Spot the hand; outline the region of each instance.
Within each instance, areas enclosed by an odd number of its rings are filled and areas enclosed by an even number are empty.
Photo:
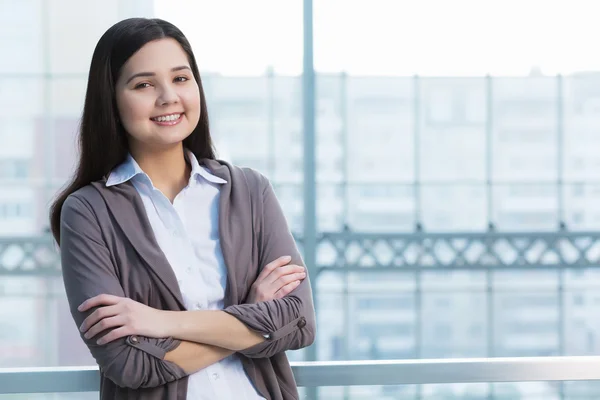
[[[288,256],[283,256],[266,265],[252,285],[247,301],[249,303],[254,303],[272,300],[281,298],[292,292],[306,276],[304,267],[292,264],[288,264],[292,258]]]
[[[97,341],[97,344],[102,345],[113,341],[122,337],[135,334],[157,338],[163,337],[163,333],[159,330],[166,325],[162,322],[165,312],[145,305],[128,298],[105,294],[101,294],[85,301],[78,307],[78,311],[83,312],[95,307],[99,307],[86,318],[80,327],[80,331],[85,333],[84,338],[89,339],[108,329],[113,329]]]

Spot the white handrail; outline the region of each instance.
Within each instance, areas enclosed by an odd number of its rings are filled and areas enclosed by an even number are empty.
[[[303,387],[372,385],[428,384],[451,383],[504,382],[561,381],[600,380],[600,356],[579,356],[577,357],[526,357],[504,358],[454,359],[441,359],[374,361],[308,362],[295,362],[292,366],[298,386]],[[99,372],[97,367],[46,367],[42,368],[0,368],[0,394],[33,393],[89,392],[99,391]]]

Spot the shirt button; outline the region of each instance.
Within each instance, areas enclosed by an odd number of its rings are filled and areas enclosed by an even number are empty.
[[[194,305],[195,309],[199,310],[202,309],[202,304],[199,302],[198,302]]]
[[[304,328],[306,325],[306,319],[303,317],[301,317],[301,318],[297,325],[299,329],[300,328]]]
[[[215,373],[214,372],[212,376],[214,380],[218,380],[219,378],[219,374]]]

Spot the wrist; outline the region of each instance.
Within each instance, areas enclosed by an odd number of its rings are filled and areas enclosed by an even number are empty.
[[[162,337],[172,337],[177,338],[178,327],[179,323],[178,316],[181,313],[177,311],[166,311],[162,310],[162,317],[159,322],[162,326],[160,328],[162,331]]]

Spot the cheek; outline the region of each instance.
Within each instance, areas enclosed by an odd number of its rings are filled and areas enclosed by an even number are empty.
[[[201,105],[200,95],[198,91],[190,91],[188,92],[182,93],[181,98],[183,99],[188,115],[197,115],[199,118]]]
[[[129,96],[125,95],[118,99],[117,101],[120,117],[123,124],[127,129],[131,129],[133,124],[148,120],[152,107],[147,105],[145,99],[138,96]]]

